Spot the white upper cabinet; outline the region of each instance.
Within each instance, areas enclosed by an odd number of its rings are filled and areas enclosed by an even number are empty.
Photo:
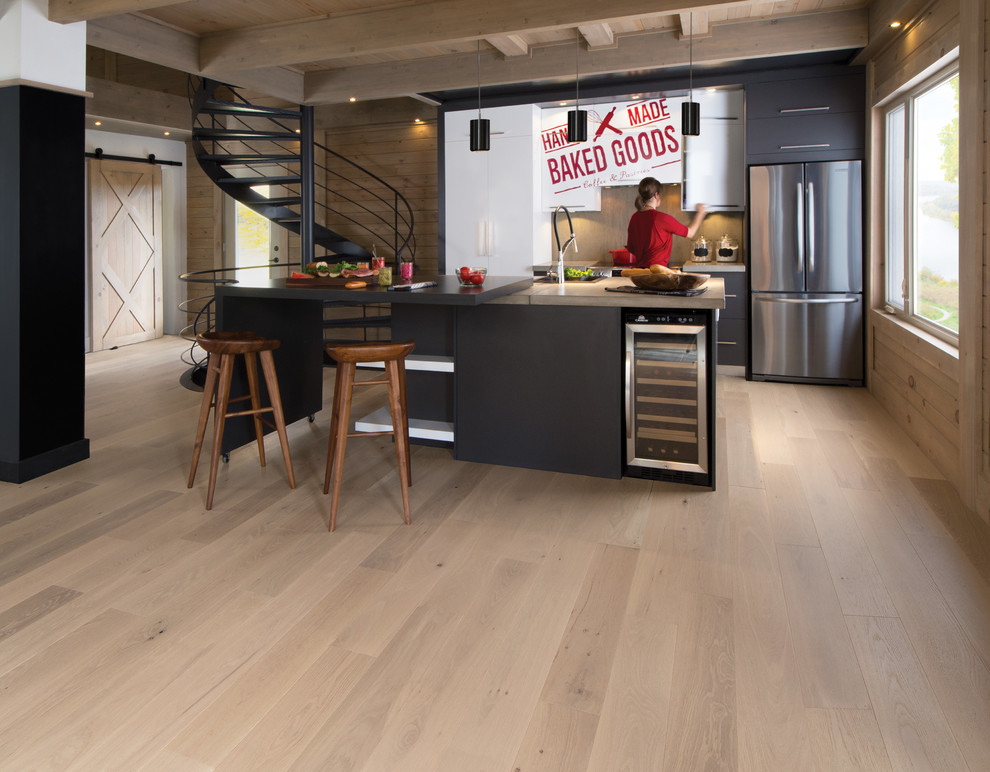
[[[531,275],[534,263],[545,262],[545,249],[540,249],[541,260],[535,260],[538,243],[542,248],[546,243],[545,213],[541,211],[540,192],[537,173],[536,144],[540,129],[540,109],[532,105],[482,109],[482,117],[491,121],[490,151],[473,153],[469,148],[469,121],[478,117],[478,110],[451,112],[445,115],[444,179],[445,183],[445,218],[444,237],[446,273],[454,273],[462,265],[486,267],[491,275],[511,276]]]
[[[745,156],[744,93],[741,88],[699,90],[694,91],[694,100],[700,103],[700,135],[691,137],[684,137],[683,162],[682,208],[687,211],[702,203],[712,210],[743,210],[745,206]]]

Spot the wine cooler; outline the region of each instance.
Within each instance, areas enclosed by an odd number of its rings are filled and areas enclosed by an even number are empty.
[[[714,387],[713,324],[706,312],[626,311],[624,315],[625,329],[625,397],[626,475],[714,487],[714,420],[708,394],[709,385]]]

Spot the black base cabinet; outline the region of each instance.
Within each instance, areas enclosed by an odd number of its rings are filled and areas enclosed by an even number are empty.
[[[747,317],[748,286],[746,274],[742,272],[727,272],[714,274],[723,278],[725,286],[726,305],[719,313],[718,332],[718,364],[743,367],[747,365],[749,335]]]
[[[623,473],[622,378],[622,322],[619,308],[602,308],[493,304],[457,309],[455,413],[455,458],[461,460],[620,479]]]

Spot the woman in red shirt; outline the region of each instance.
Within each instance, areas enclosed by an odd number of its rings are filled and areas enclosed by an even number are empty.
[[[689,227],[684,225],[671,216],[658,210],[661,199],[661,184],[654,178],[648,177],[639,182],[636,204],[637,212],[633,214],[629,222],[626,247],[636,258],[636,267],[646,268],[653,264],[668,265],[670,257],[674,235],[692,238],[696,235],[708,209],[702,204],[697,205],[695,215]]]

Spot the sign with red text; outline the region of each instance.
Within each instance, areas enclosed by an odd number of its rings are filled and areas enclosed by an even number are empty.
[[[666,98],[588,105],[588,142],[567,143],[567,107],[544,109],[539,144],[544,207],[579,205],[601,186],[637,185],[642,178],[652,176],[662,183],[681,182],[681,157],[680,106],[684,97]]]

